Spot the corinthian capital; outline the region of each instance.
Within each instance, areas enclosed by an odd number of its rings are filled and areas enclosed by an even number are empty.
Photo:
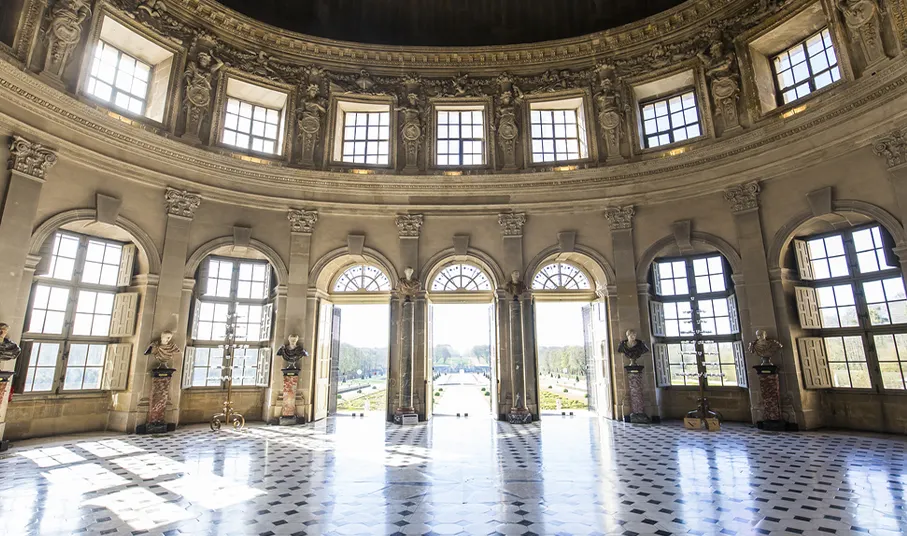
[[[887,164],[889,168],[907,164],[907,139],[902,131],[896,130],[889,135],[876,141],[873,147],[874,153],[878,156],[886,158]]]
[[[610,207],[605,210],[604,214],[609,223],[609,226],[612,231],[617,230],[624,230],[632,228],[632,221],[635,214],[635,208],[631,205],[621,207]]]
[[[54,152],[40,144],[29,141],[19,136],[13,136],[10,145],[10,157],[8,163],[10,169],[36,179],[44,180],[46,172],[56,163],[57,157]]]
[[[396,217],[395,222],[399,232],[399,237],[419,237],[424,220],[423,214],[401,214]]]
[[[504,213],[499,215],[499,222],[504,236],[522,236],[522,229],[527,220],[527,217],[525,213]]]
[[[183,190],[168,188],[165,194],[165,204],[167,208],[168,214],[190,219],[194,218],[195,210],[200,206],[201,200],[200,195]]]
[[[730,187],[724,190],[724,198],[731,204],[731,210],[734,212],[740,212],[753,209],[758,208],[758,197],[761,189],[757,180],[742,184]]]
[[[302,233],[311,234],[314,230],[315,224],[318,219],[318,214],[317,210],[291,209],[288,212],[288,219],[290,222],[291,232],[296,233]]]

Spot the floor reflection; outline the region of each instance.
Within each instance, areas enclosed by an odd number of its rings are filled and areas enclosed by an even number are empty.
[[[354,534],[714,534],[853,534],[891,535],[907,533],[904,497],[906,440],[902,437],[838,433],[771,434],[732,424],[717,433],[687,431],[673,424],[646,427],[606,421],[585,414],[572,417],[552,416],[532,425],[511,425],[482,418],[436,417],[431,423],[400,428],[372,418],[335,417],[312,425],[289,427],[250,426],[246,431],[213,433],[202,427],[189,427],[167,436],[119,436],[99,434],[19,442],[0,458],[0,534],[197,534],[201,535]]]

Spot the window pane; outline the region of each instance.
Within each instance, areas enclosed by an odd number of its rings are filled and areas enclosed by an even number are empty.
[[[642,106],[643,124],[643,138],[646,142],[644,147],[651,148],[685,140],[700,136],[699,116],[694,91],[687,91],[678,95],[667,97],[653,103],[648,103]]]

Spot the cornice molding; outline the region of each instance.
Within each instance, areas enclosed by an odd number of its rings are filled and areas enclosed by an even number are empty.
[[[15,134],[10,141],[10,156],[8,162],[9,169],[37,180],[44,181],[46,173],[57,161],[56,153],[39,143],[33,142]]]

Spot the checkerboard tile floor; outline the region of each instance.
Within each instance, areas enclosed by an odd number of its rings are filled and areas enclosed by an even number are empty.
[[[631,425],[581,416],[549,418],[530,425],[512,425],[484,419],[435,418],[431,423],[403,428],[370,418],[335,417],[319,423],[293,427],[250,426],[244,431],[211,432],[203,427],[187,427],[163,437],[96,434],[18,442],[0,458],[0,535],[188,534],[209,535],[503,534],[742,535],[907,535],[904,489],[907,484],[907,438],[838,432],[766,433],[734,424],[717,433],[686,431],[674,423],[654,426]]]

